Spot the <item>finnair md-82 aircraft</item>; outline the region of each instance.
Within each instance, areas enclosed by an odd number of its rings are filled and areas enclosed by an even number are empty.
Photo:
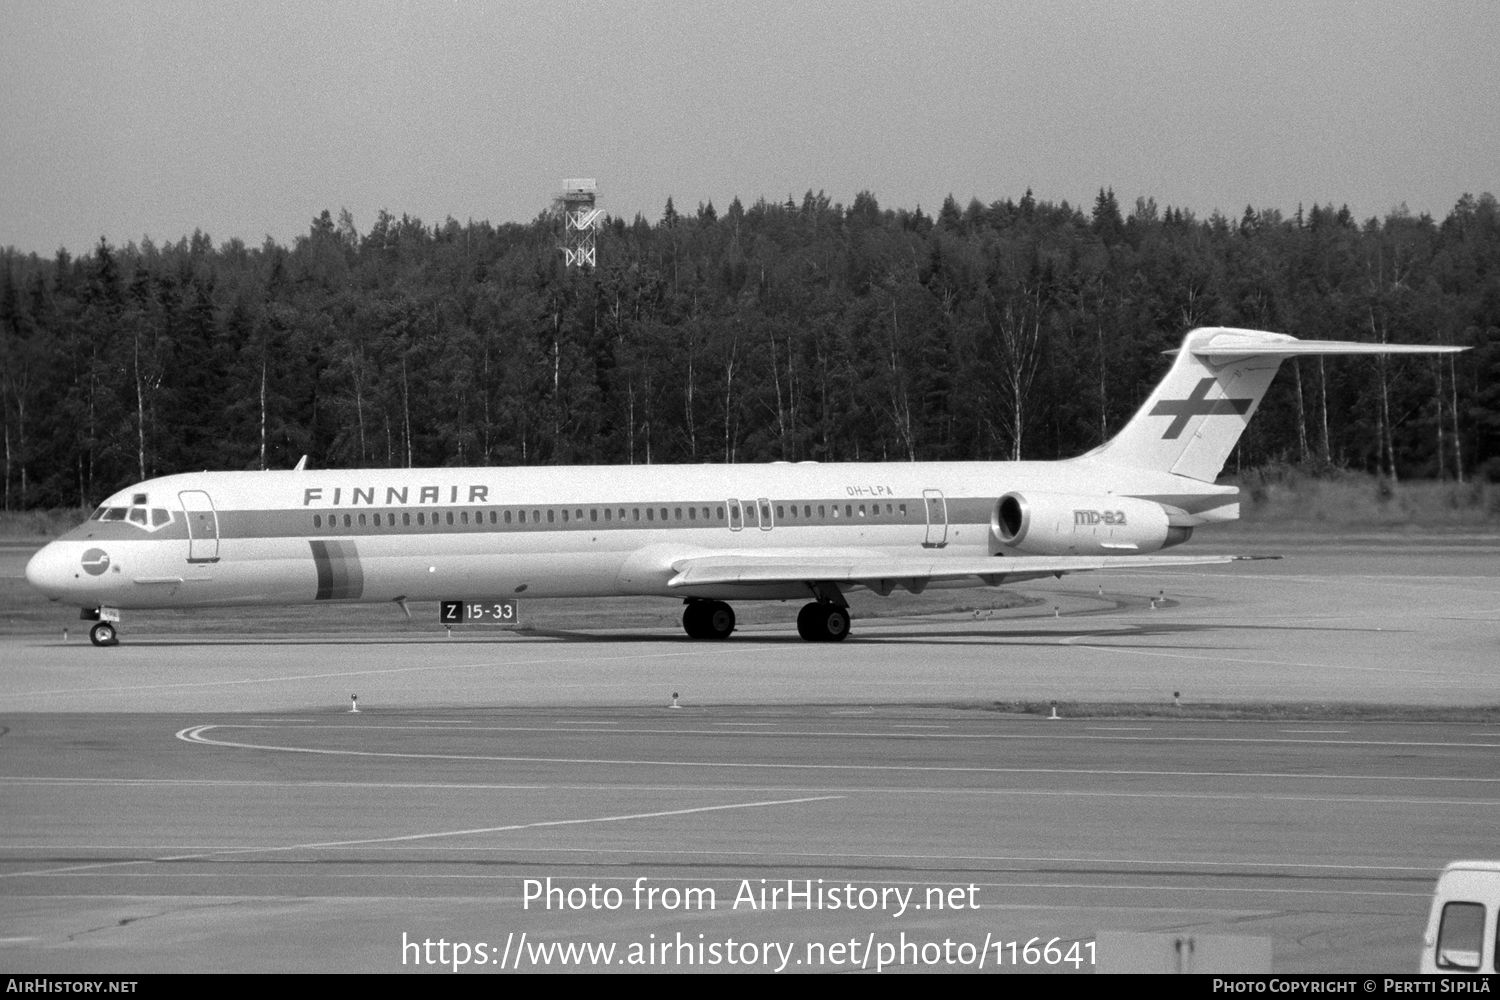
[[[155,478],[112,495],[85,523],[44,547],[26,566],[28,582],[52,600],[80,606],[95,645],[115,645],[121,609],[373,602],[448,601],[444,614],[513,615],[513,598],[648,595],[683,599],[685,629],[694,639],[727,638],[735,627],[731,600],[804,600],[797,629],[808,640],[843,640],[851,627],[844,590],[859,586],[883,595],[940,586],[991,586],[1077,571],[1233,561],[1234,556],[1148,555],[1186,541],[1195,527],[1238,518],[1237,488],[1214,482],[1284,358],[1302,355],[1449,352],[1460,348],[1299,340],[1288,335],[1230,328],[1199,328],[1187,334],[1167,375],[1117,437],[1081,456],[1061,461],[408,469],[192,473]]]

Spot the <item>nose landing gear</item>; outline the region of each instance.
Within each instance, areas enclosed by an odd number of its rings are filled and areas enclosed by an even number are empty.
[[[90,640],[95,647],[115,646],[119,644],[118,625],[120,614],[117,608],[102,606],[95,608],[81,608],[79,616],[81,620],[95,622],[90,631]]]

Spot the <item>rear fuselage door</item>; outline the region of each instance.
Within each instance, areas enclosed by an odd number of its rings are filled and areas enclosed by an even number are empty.
[[[774,521],[771,502],[768,498],[759,498],[756,502],[759,508],[760,514],[760,522],[759,526],[761,530],[766,531],[772,530],[774,526]]]
[[[924,547],[943,547],[946,543],[948,524],[948,517],[946,500],[942,492],[936,489],[925,489],[923,492],[927,526]]]
[[[202,491],[183,491],[179,493],[190,537],[188,561],[192,563],[209,563],[219,561],[219,526],[217,513],[208,494]]]

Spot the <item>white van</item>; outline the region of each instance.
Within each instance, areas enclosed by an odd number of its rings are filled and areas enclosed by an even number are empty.
[[[1493,973],[1497,972],[1497,916],[1500,912],[1500,861],[1455,861],[1446,866],[1438,879],[1425,934],[1419,972],[1428,974]]]

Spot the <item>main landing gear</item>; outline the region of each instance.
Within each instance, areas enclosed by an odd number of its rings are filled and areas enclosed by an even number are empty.
[[[798,633],[804,640],[820,642],[836,642],[844,640],[850,632],[851,620],[847,607],[829,602],[812,602],[800,609],[797,620]],[[719,601],[694,599],[687,602],[683,616],[683,625],[688,636],[697,639],[726,639],[735,628],[735,615],[729,604]]]
[[[735,616],[731,607],[726,603],[718,601],[694,600],[687,603],[683,616],[683,626],[689,636],[696,639],[726,639],[735,628]]]
[[[114,624],[100,621],[90,629],[90,639],[93,645],[100,647],[118,645],[119,641],[118,633]]]
[[[835,642],[844,640],[848,636],[850,629],[850,619],[847,609],[830,603],[820,603],[814,602],[804,606],[798,614],[797,625],[799,635],[806,640]]]

